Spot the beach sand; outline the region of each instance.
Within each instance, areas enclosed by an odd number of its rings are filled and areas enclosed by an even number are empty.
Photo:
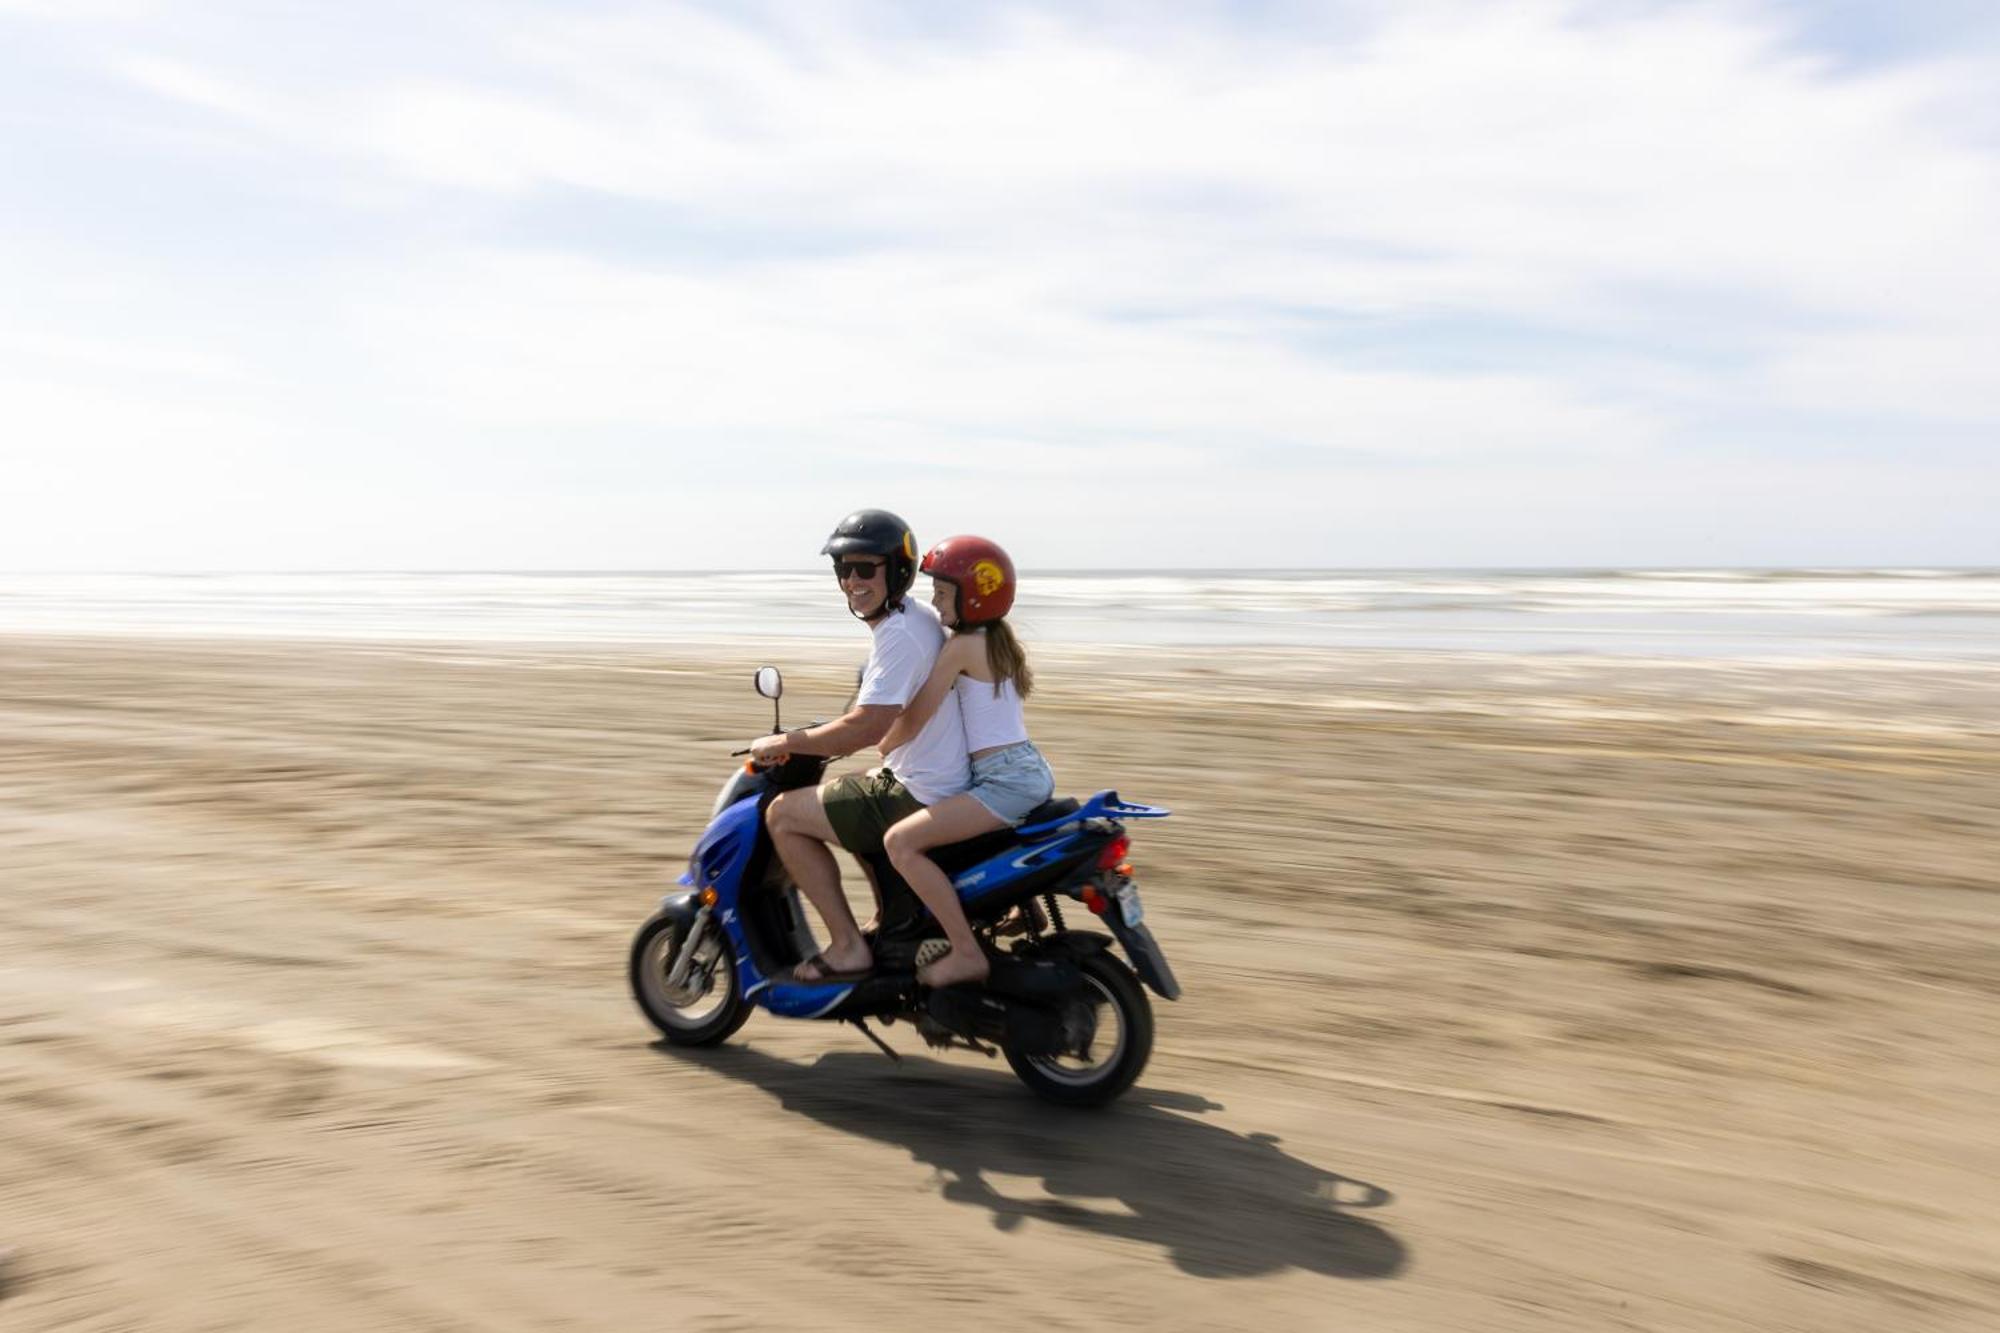
[[[12,1333],[128,1329],[727,1329],[1964,1330],[2000,1327],[2000,686],[1989,673],[1926,663],[1629,662],[1387,653],[1045,653],[1030,719],[1067,792],[1112,787],[1175,813],[1132,832],[1150,919],[1187,992],[1157,1006],[1158,1047],[1139,1088],[1106,1113],[1060,1112],[975,1055],[934,1058],[901,1026],[895,1066],[848,1028],[755,1018],[723,1049],[686,1055],[659,1047],[625,993],[626,943],[679,871],[735,749],[769,721],[748,677],[766,656],[788,669],[787,720],[837,713],[861,642],[718,652],[0,638],[0,1326]]]

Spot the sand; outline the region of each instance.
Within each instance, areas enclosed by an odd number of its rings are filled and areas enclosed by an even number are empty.
[[[676,875],[735,747],[769,719],[747,678],[765,654],[789,669],[788,719],[837,712],[859,643],[722,652],[0,638],[0,1329],[1021,1329],[1984,1329],[2000,1326],[2000,687],[1989,673],[1918,663],[1595,663],[1579,659],[1350,653],[1047,653],[1031,720],[1067,791],[1113,787],[1176,813],[1133,831],[1149,916],[1188,993],[1161,1003],[1154,1063],[1119,1107],[1093,1114],[1047,1108],[977,1055],[934,1058],[899,1027],[900,1067],[844,1028],[756,1018],[722,1050],[687,1055],[658,1046],[624,992],[626,941]]]

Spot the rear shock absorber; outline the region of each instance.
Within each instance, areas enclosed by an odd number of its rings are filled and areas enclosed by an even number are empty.
[[[1065,931],[1066,927],[1061,910],[1053,892],[1045,893],[1043,900],[1049,920],[1053,930],[1059,933]]]

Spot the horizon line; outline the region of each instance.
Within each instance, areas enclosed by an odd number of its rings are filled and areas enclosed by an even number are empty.
[[[1265,566],[1193,565],[1184,566],[1030,567],[1021,572],[1038,576],[1091,576],[1470,573],[1507,574],[1570,573],[1695,573],[1834,574],[1901,573],[2000,574],[2000,565],[1899,564],[1725,564],[1671,563],[1664,564],[1488,565],[1301,565]],[[48,576],[197,578],[242,576],[283,577],[399,575],[408,576],[506,576],[529,577],[653,576],[707,576],[824,574],[824,568],[799,566],[752,568],[577,567],[386,567],[150,569],[82,568],[0,570],[0,578]]]

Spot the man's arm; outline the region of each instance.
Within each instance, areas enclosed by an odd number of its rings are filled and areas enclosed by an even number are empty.
[[[838,757],[878,744],[888,733],[903,709],[902,705],[858,705],[836,720],[812,727],[790,730],[780,736],[764,737],[753,743],[752,754],[762,763],[781,755],[798,754]]]
[[[890,636],[879,641],[870,656],[857,697],[860,701],[834,722],[763,738],[751,745],[752,756],[758,763],[769,763],[793,753],[837,757],[879,744],[923,684],[936,652],[926,652],[909,634],[883,632]]]
[[[899,705],[858,705],[841,717],[830,722],[788,733],[792,753],[838,757],[879,744],[904,709]]]

